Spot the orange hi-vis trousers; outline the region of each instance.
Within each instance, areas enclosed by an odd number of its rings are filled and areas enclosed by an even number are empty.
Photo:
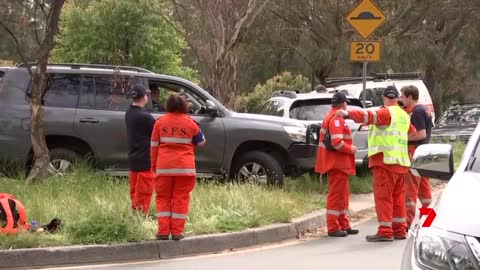
[[[131,206],[133,210],[138,210],[142,211],[147,216],[149,211],[153,190],[154,176],[154,172],[148,171],[137,172],[129,171],[130,184],[130,188]]]
[[[381,167],[373,167],[373,186],[375,205],[379,225],[377,234],[382,236],[391,237],[397,236],[400,237],[406,236],[406,229],[405,196],[405,174],[393,173]]]
[[[189,208],[190,194],[194,189],[196,182],[196,176],[159,176],[157,175],[155,180],[156,198],[156,203],[158,222],[158,235],[182,235],[184,231]]]
[[[348,174],[345,173],[339,170],[332,170],[328,172],[329,190],[327,200],[327,209],[326,213],[327,217],[327,226],[328,232],[334,232],[340,230],[346,230],[351,229],[350,223],[348,218],[349,200],[349,189]]]

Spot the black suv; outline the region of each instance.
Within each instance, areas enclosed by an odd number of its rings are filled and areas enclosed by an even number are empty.
[[[90,156],[97,167],[115,175],[127,175],[127,148],[124,115],[131,102],[121,88],[114,86],[123,83],[135,83],[142,84],[151,90],[153,99],[161,105],[167,96],[173,92],[185,94],[191,106],[190,114],[200,125],[207,139],[206,147],[196,149],[196,164],[199,177],[221,176],[246,181],[282,184],[284,176],[297,176],[313,170],[317,146],[306,143],[306,126],[298,121],[269,116],[237,113],[226,108],[206,91],[190,81],[171,76],[156,74],[142,68],[99,65],[55,64],[47,67],[48,87],[43,98],[45,136],[52,160],[50,168],[52,173],[58,173],[67,169],[74,160]],[[9,163],[15,161],[27,165],[32,162],[32,148],[30,140],[30,130],[29,89],[30,77],[25,66],[7,68],[0,84],[0,159]],[[147,108],[156,118],[162,115],[162,106],[156,106],[150,102]]]

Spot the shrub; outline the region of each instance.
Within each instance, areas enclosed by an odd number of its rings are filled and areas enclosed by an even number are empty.
[[[289,72],[285,72],[268,80],[263,84],[259,84],[255,87],[253,92],[241,96],[237,100],[235,105],[235,109],[240,112],[247,112],[254,113],[258,111],[266,100],[270,97],[273,92],[280,90],[300,90],[301,92],[305,92],[309,90],[311,86],[307,78],[301,75],[296,76]]]

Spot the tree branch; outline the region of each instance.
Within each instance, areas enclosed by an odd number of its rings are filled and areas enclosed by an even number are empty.
[[[33,73],[31,69],[28,64],[28,62],[21,48],[22,47],[19,42],[19,41],[13,32],[5,25],[3,21],[0,20],[0,26],[8,33],[10,37],[14,40],[16,47],[18,53],[22,59],[23,63],[25,64],[28,71],[31,77],[33,78]]]

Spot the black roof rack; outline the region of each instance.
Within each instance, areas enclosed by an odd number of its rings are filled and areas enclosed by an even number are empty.
[[[327,87],[333,87],[346,84],[355,83],[359,83],[363,81],[363,77],[338,77],[334,78],[326,78],[325,81]],[[367,81],[375,80],[374,79],[376,78],[369,76],[366,77]]]
[[[423,75],[419,72],[406,72],[404,73],[373,73],[374,78],[377,79],[414,79],[421,78],[421,75]]]
[[[110,69],[114,70],[114,69],[118,68],[121,70],[133,71],[149,73],[153,73],[153,72],[143,68],[127,66],[103,65],[105,64],[80,64],[72,63],[74,64],[69,63],[67,64],[60,63],[56,64],[48,64],[47,66],[69,67],[72,69],[89,68]],[[16,66],[21,68],[27,66],[23,63],[21,63]],[[28,63],[28,66],[36,66],[37,64],[38,63],[30,62],[32,63]]]

